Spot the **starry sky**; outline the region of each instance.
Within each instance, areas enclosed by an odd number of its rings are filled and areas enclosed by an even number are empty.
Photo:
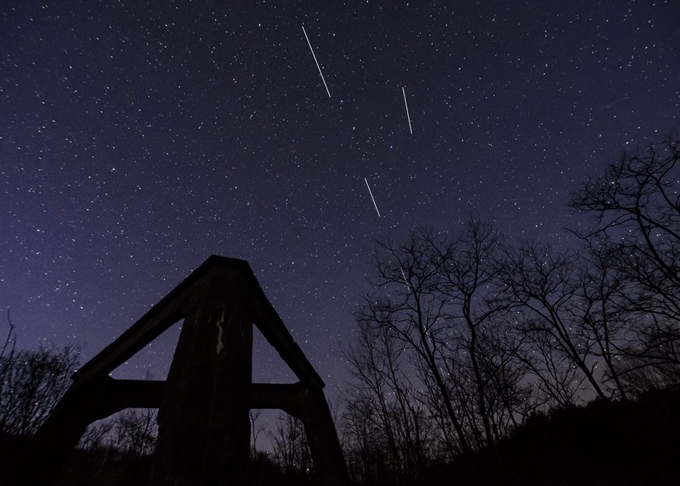
[[[622,151],[662,139],[680,124],[680,2],[673,0],[595,1],[496,0],[396,1],[78,1],[7,0],[0,3],[0,307],[10,309],[21,347],[32,347],[47,340],[59,345],[75,339],[83,345],[83,361],[93,357],[213,253],[248,260],[269,299],[324,380],[331,399],[340,396],[345,377],[341,351],[349,340],[361,294],[367,291],[376,239],[403,238],[419,224],[455,231],[473,210],[508,236],[570,245],[563,228],[580,224],[567,208],[568,193],[589,174],[596,174]],[[141,378],[149,368],[156,378],[164,378],[178,334],[178,325],[113,374],[120,377]],[[256,336],[256,381],[291,381],[276,355]]]

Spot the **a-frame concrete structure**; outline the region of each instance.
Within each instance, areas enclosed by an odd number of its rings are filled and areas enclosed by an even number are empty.
[[[159,408],[159,432],[151,479],[152,485],[231,485],[250,484],[248,472],[250,433],[248,411],[252,408],[278,408],[301,420],[304,424],[317,474],[324,485],[347,485],[349,481],[338,439],[322,389],[324,384],[288,331],[262,290],[246,261],[212,256],[124,333],[76,372],[71,387],[38,433],[33,456],[42,467],[35,471],[34,484],[50,484],[90,423],[128,407]],[[109,374],[182,318],[184,322],[166,382],[115,380]],[[300,380],[295,384],[252,384],[252,327],[253,323]]]

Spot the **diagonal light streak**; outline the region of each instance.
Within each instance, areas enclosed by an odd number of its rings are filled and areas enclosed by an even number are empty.
[[[314,52],[312,46],[305,29],[302,25],[302,29],[309,46],[318,69],[322,80],[330,99],[331,95],[323,75],[321,69]]]
[[[379,210],[378,210],[376,202],[370,187],[368,182],[366,178],[364,178],[365,182],[372,200],[376,211],[379,217],[381,217]]]
[[[408,119],[410,133],[413,134],[411,121],[409,111],[404,87],[402,87],[402,90],[405,104],[407,117]]]
[[[408,291],[410,292],[411,291],[411,287],[409,282],[407,278],[406,277],[403,267],[400,267],[401,272],[403,279]]]

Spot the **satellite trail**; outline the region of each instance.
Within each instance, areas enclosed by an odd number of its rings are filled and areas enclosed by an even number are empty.
[[[615,101],[605,106],[600,108],[598,111],[609,108],[610,107],[623,101],[628,99],[629,97],[630,96],[625,96],[625,97]]]
[[[411,291],[411,288],[408,280],[403,269],[403,267],[400,267],[401,273],[406,287],[409,292]]]
[[[402,87],[402,90],[405,104],[406,112],[408,120],[410,133],[412,134],[412,126],[409,112],[408,107],[405,91],[405,89],[406,88]]]
[[[366,185],[368,189],[369,193],[374,205],[376,211],[379,217],[381,217],[379,210],[378,210],[376,202],[368,182],[366,178],[364,178]]]
[[[319,71],[321,78],[328,94],[329,98],[331,98],[331,95],[323,75],[321,69],[314,52],[312,46],[305,29],[302,25],[302,29],[309,46],[317,67]]]

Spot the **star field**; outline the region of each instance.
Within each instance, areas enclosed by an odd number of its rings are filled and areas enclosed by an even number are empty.
[[[589,174],[597,173],[622,151],[659,140],[680,125],[680,32],[677,28],[680,4],[672,0],[525,2],[463,0],[423,2],[329,2],[53,1],[2,2],[0,19],[0,305],[11,310],[21,346],[33,347],[42,339],[61,344],[77,338],[85,361],[111,342],[211,254],[247,259],[270,300],[335,397],[341,392],[345,369],[339,352],[347,343],[370,269],[368,262],[377,238],[404,237],[419,223],[454,231],[472,210],[510,236],[569,244],[563,227],[579,225],[566,206],[569,192]],[[174,330],[118,372],[125,377],[142,377],[147,368],[160,378],[171,357]],[[255,379],[288,379],[271,352],[258,344]],[[308,44],[312,46],[329,91],[321,78]],[[402,93],[407,95],[412,135]]]

